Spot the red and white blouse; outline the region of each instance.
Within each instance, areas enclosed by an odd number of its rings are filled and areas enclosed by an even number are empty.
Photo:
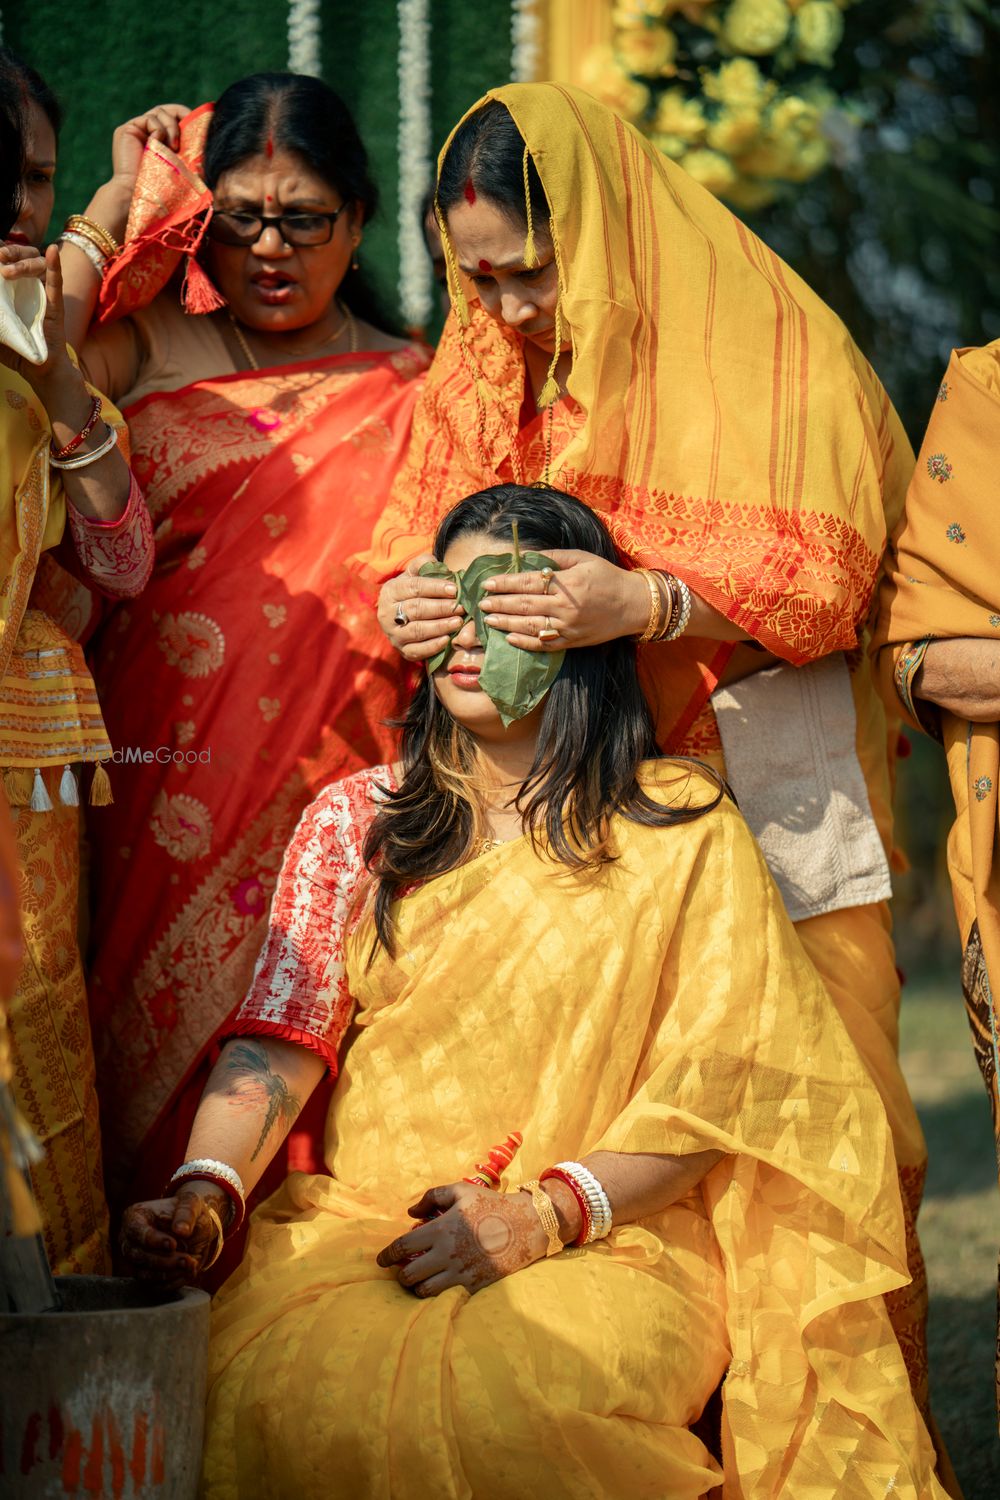
[[[227,1034],[271,1036],[300,1044],[319,1054],[335,1075],[338,1069],[338,1051],[352,1018],[355,1003],[347,987],[345,943],[354,901],[364,873],[362,850],[365,837],[376,811],[381,788],[396,788],[391,768],[385,765],[358,772],[325,788],[304,812],[286,852],[272,902],[267,935],[247,996]]]

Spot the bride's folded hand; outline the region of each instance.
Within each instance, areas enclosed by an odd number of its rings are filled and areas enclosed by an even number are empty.
[[[221,1216],[227,1212],[226,1199],[212,1184],[186,1183],[173,1197],[137,1203],[128,1208],[123,1215],[120,1242],[121,1250],[137,1279],[157,1282],[164,1290],[175,1290],[193,1281],[212,1260],[218,1243],[218,1225],[208,1210],[211,1204]]]
[[[461,1182],[429,1189],[407,1212],[423,1221],[417,1228],[397,1238],[379,1253],[376,1263],[383,1268],[398,1267],[399,1283],[421,1297],[432,1297],[456,1285],[474,1293],[546,1256],[547,1238],[529,1195],[519,1192],[503,1194]]]

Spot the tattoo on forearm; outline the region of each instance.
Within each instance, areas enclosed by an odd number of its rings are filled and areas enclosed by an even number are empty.
[[[260,1043],[247,1041],[235,1044],[225,1059],[226,1083],[223,1091],[237,1109],[258,1110],[262,1103],[266,1103],[266,1111],[257,1143],[251,1155],[251,1161],[257,1158],[275,1124],[280,1121],[287,1131],[302,1108],[299,1099],[291,1093],[284,1078],[272,1070],[265,1048]]]

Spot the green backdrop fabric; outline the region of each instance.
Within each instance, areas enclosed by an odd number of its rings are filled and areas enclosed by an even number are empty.
[[[228,83],[255,71],[287,68],[287,4],[282,0],[191,0],[161,8],[152,0],[9,0],[2,6],[5,43],[40,71],[61,98],[66,116],[61,145],[53,236],[68,213],[83,210],[93,189],[110,171],[110,140],[115,125],[157,103],[174,101],[192,105],[217,96]],[[321,9],[323,77],[350,105],[367,148],[382,200],[379,214],[367,232],[361,259],[383,304],[394,316],[397,312],[398,110],[398,26],[395,0],[324,0]],[[430,0],[433,155],[460,114],[488,88],[510,80],[510,0]]]

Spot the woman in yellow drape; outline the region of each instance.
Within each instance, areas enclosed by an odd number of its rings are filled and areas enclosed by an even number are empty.
[[[470,111],[442,153],[438,199],[449,249],[454,306],[415,416],[410,454],[376,534],[371,564],[384,578],[425,550],[439,517],[460,495],[497,480],[553,478],[603,515],[627,565],[667,569],[691,589],[691,621],[680,639],[641,648],[640,667],[662,749],[701,756],[726,774],[772,869],[798,933],[881,1092],[890,1119],[908,1216],[912,1283],[892,1299],[893,1318],[920,1399],[926,1400],[926,1280],[915,1231],[926,1161],[923,1137],[897,1061],[899,990],[887,905],[892,831],[888,742],[895,739],[860,646],[887,532],[901,508],[913,456],[886,394],[837,317],[721,204],[607,109],[572,88],[542,83],[496,89]],[[530,584],[507,578],[497,624],[525,649],[539,649],[538,629],[558,626],[554,648],[643,632],[650,608],[643,577],[580,557],[543,610]],[[410,660],[433,653],[446,638],[441,582],[407,574],[384,587],[379,618]]]
[[[121,597],[141,592],[152,565],[152,529],[144,501],[123,453],[124,425],[118,412],[87,387],[65,345],[59,256],[53,247],[44,256],[29,245],[1,244],[0,275],[8,293],[17,289],[21,308],[35,309],[33,323],[16,318],[5,296],[0,331],[0,425],[0,768],[18,855],[18,892],[25,956],[8,1006],[12,1097],[43,1148],[31,1171],[50,1265],[56,1273],[108,1271],[110,1266],[93,1051],[78,936],[80,803],[76,766],[106,759],[111,753],[94,685],[79,645],[45,607],[45,557],[61,547],[60,558],[101,592]],[[0,63],[0,109],[9,110],[19,142],[24,143],[23,105],[30,92],[9,59]],[[21,184],[6,202],[0,193],[0,241],[18,217]],[[3,144],[4,169],[17,171],[23,152]],[[98,767],[96,784],[106,803],[106,773]],[[57,468],[62,448],[74,468]]]
[[[1000,547],[996,511],[996,471],[1000,437],[1000,339],[984,347],[955,350],[938,394],[908,495],[904,519],[893,538],[874,640],[885,697],[913,725],[939,738],[945,750],[956,812],[948,844],[948,862],[963,952],[962,983],[976,1055],[989,1094],[1000,1161],[1000,1005],[1000,863],[997,858],[1000,779]],[[998,1405],[1000,1409],[1000,1365],[998,1361]]]
[[[306,813],[286,858],[256,979],[206,1092],[171,1198],[134,1206],[125,1217],[126,1248],[143,1273],[175,1284],[200,1267],[326,1065],[341,1071],[326,1129],[328,1178],[294,1174],[253,1219],[245,1262],[216,1300],[204,1476],[207,1497],[426,1497],[698,1497],[721,1481],[728,1496],[942,1496],[931,1449],[880,1294],[906,1282],[903,1223],[886,1114],[789,922],[745,823],[703,769],[659,757],[630,642],[568,651],[552,686],[504,682],[494,632],[470,619],[416,697],[408,719],[402,766],[361,773],[327,789]],[[461,502],[440,527],[436,552],[453,574],[520,545],[545,549],[528,566],[544,568],[553,548],[578,547],[612,559],[609,535],[585,506],[558,492],[504,485]],[[722,1469],[690,1427],[723,1375]]]

